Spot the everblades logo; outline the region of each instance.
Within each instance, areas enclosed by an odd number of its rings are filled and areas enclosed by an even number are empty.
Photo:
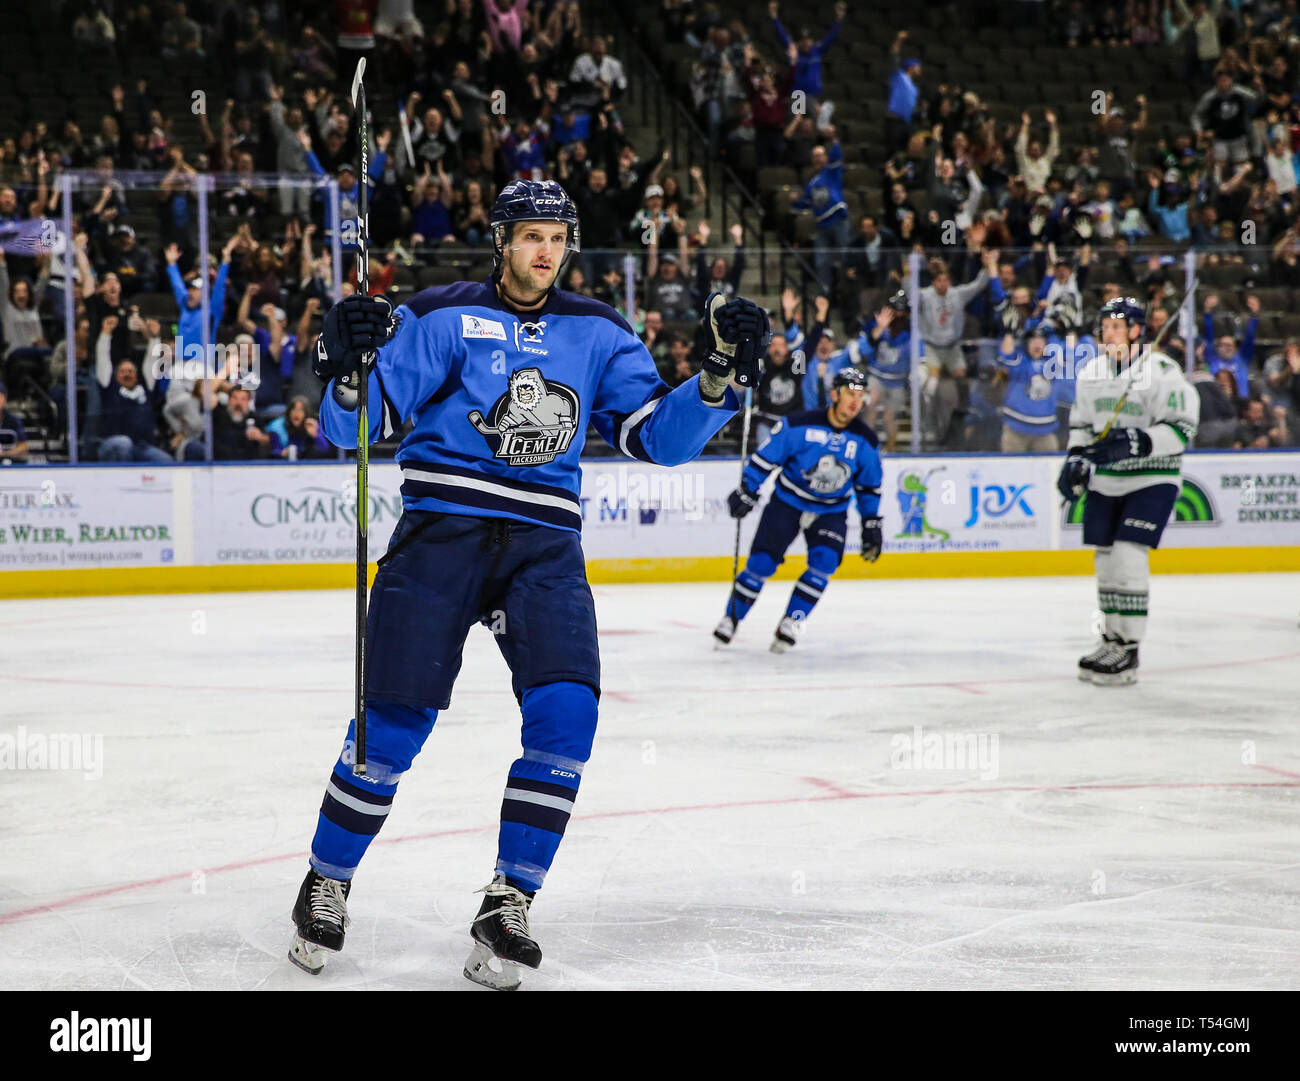
[[[1220,521],[1213,502],[1207,491],[1195,481],[1189,478],[1182,478],[1182,486],[1174,506],[1171,524],[1190,524],[1201,525],[1214,524]],[[1081,526],[1084,519],[1087,493],[1071,501],[1066,510],[1065,525]]]

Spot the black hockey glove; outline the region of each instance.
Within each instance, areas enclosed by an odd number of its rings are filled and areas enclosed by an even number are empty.
[[[749,492],[742,485],[728,495],[727,499],[730,516],[736,519],[742,518],[752,510],[757,502],[757,494]]]
[[[374,354],[395,332],[398,322],[393,306],[386,298],[352,295],[332,306],[325,315],[312,366],[317,377],[326,382],[334,378],[349,385],[363,357],[369,354],[368,367],[374,363]]]
[[[1106,437],[1081,449],[1081,454],[1095,465],[1104,465],[1131,458],[1147,457],[1152,452],[1152,440],[1147,432],[1138,428],[1113,428]]]
[[[771,337],[771,327],[766,311],[752,301],[737,297],[728,302],[721,293],[712,293],[706,302],[704,320],[707,342],[707,349],[702,363],[701,394],[707,400],[715,403],[723,397],[727,383],[733,376],[739,385],[752,388],[757,385],[760,373],[760,360],[766,353]]]
[[[882,519],[878,516],[862,519],[861,528],[861,555],[868,562],[873,563],[881,556],[883,545]]]
[[[1069,500],[1077,498],[1085,491],[1093,469],[1092,462],[1080,454],[1080,448],[1075,447],[1070,450],[1058,478],[1058,490],[1064,499]]]

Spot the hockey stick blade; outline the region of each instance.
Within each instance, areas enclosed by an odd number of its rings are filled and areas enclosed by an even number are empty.
[[[355,108],[357,104],[361,83],[364,75],[366,63],[365,57],[361,57],[358,61],[357,66],[351,88],[351,99]]]

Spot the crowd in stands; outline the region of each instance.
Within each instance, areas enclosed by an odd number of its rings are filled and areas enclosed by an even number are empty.
[[[109,73],[92,104],[65,115],[33,116],[0,145],[0,267],[3,307],[3,373],[9,389],[62,424],[67,378],[76,381],[81,454],[94,460],[196,460],[206,456],[206,412],[217,458],[312,457],[337,453],[321,437],[316,416],[321,391],[308,362],[321,317],[333,301],[333,245],[342,245],[345,295],[356,288],[353,236],[335,223],[355,219],[361,182],[368,184],[372,294],[486,274],[491,261],[490,208],[501,186],[514,178],[558,178],[581,207],[584,250],[567,270],[565,287],[606,299],[645,329],[642,295],[627,305],[621,250],[636,253],[668,327],[655,353],[667,378],[680,381],[688,367],[671,339],[694,331],[701,288],[713,280],[734,293],[743,262],[738,234],[734,259],[705,259],[708,224],[695,214],[708,192],[699,168],[677,172],[669,150],[646,155],[626,137],[619,111],[628,77],[603,36],[587,32],[576,0],[441,0],[421,6],[422,20],[408,1],[349,0],[338,5],[285,4],[269,26],[253,5],[137,3],[110,17],[96,4],[68,4],[62,15],[76,54]],[[372,132],[368,177],[359,177],[356,120],[347,94],[357,59],[370,55]],[[77,170],[73,236],[40,231],[63,216],[61,174]],[[211,249],[208,267],[199,264],[199,177],[214,175],[207,199]],[[206,335],[220,346],[212,379],[182,364]],[[184,134],[195,101],[189,85],[203,86],[212,107],[197,110],[197,139]],[[73,307],[74,344],[63,341],[66,304]],[[208,281],[209,326],[202,325],[203,277]],[[397,107],[390,113],[375,107],[387,90]],[[337,212],[326,188],[337,181]]]
[[[752,291],[753,229],[717,228],[705,173],[628,134],[629,75],[604,36],[589,32],[575,0],[435,0],[431,3],[349,0],[328,9],[293,2],[268,7],[147,0],[117,9],[83,1],[59,9],[75,59],[103,76],[91,103],[23,118],[0,143],[0,276],[3,377],[0,447],[23,447],[35,412],[60,429],[67,381],[75,383],[82,455],[110,460],[184,460],[206,455],[208,412],[218,458],[333,456],[315,421],[321,391],[308,366],[314,337],[334,295],[334,242],[344,252],[344,294],[356,288],[348,221],[365,182],[370,197],[370,292],[400,292],[486,272],[492,246],[487,217],[498,190],[513,177],[557,178],[580,207],[584,249],[566,270],[565,287],[607,300],[637,329],[670,385],[698,371],[697,313],[708,292]],[[759,397],[764,421],[823,401],[837,367],[856,363],[871,374],[869,418],[895,447],[901,419],[922,427],[927,447],[1031,450],[1060,446],[1074,384],[1050,358],[1090,347],[1093,313],[1108,296],[1138,295],[1156,328],[1175,320],[1161,347],[1192,364],[1206,419],[1198,446],[1300,445],[1300,320],[1289,315],[1289,289],[1300,289],[1299,107],[1300,15],[1293,0],[981,3],[973,13],[1061,52],[1104,49],[1116,72],[1171,55],[1184,82],[1158,102],[1116,85],[1066,103],[1030,92],[1007,114],[1007,89],[1032,72],[1033,55],[998,84],[935,82],[926,53],[961,46],[962,25],[880,34],[879,12],[841,2],[819,9],[663,0],[655,33],[691,56],[680,85],[712,153],[758,189],[770,229],[804,257],[810,304],[787,292],[772,304],[776,333]],[[349,84],[358,55],[376,59],[369,175],[361,178]],[[152,362],[207,337],[224,345],[225,368],[212,379]],[[1178,320],[1186,248],[1201,250],[1195,346]],[[197,188],[209,173],[210,265],[200,266]],[[72,237],[44,228],[62,216],[61,175],[76,170]],[[922,416],[910,417],[912,340],[923,353]],[[797,181],[761,191],[772,170],[797,171]],[[870,85],[858,76],[866,44],[878,58]],[[923,255],[917,290],[907,274],[911,252]],[[208,87],[206,107],[195,112],[192,85]],[[863,101],[834,91],[864,84]],[[205,277],[210,324],[201,317]]]
[[[907,304],[883,303],[908,285],[908,253],[921,252],[922,423],[925,445],[955,449],[1056,449],[1061,447],[1074,383],[1049,362],[1054,354],[1096,348],[1090,333],[1097,308],[1110,295],[1138,295],[1158,327],[1176,313],[1184,280],[1181,250],[1196,247],[1213,315],[1198,327],[1191,363],[1206,408],[1218,418],[1198,438],[1198,446],[1300,445],[1300,383],[1286,357],[1300,354],[1300,323],[1292,320],[1285,290],[1299,285],[1300,200],[1296,199],[1300,122],[1300,13],[1292,0],[1103,2],[1072,0],[961,6],[943,36],[899,30],[881,39],[878,13],[835,4],[828,26],[802,8],[798,30],[786,26],[781,5],[770,2],[766,21],[749,5],[729,12],[679,0],[664,0],[665,43],[695,49],[690,100],[713,145],[761,189],[757,192],[788,239],[808,249],[811,282],[835,318],[785,330],[805,339],[801,364],[830,349],[825,368],[862,363],[873,375],[870,419],[892,435],[908,402],[908,363],[899,361],[892,332],[909,333]],[[1012,32],[1029,34],[1024,60],[1000,74],[988,63],[968,86],[926,78],[926,49],[980,56],[959,39],[986,19],[1010,45]],[[1019,98],[1013,121],[1005,114],[1018,78],[1039,87],[1069,50],[1090,50],[1070,102]],[[840,94],[855,90],[864,47],[888,53],[866,125],[853,118],[851,141],[838,131],[840,115],[857,106]],[[1121,96],[1104,87],[1132,85],[1131,69],[1152,63],[1153,49],[1176,60],[1157,122],[1146,93]],[[1278,350],[1253,356],[1255,288],[1267,296],[1269,333]],[[774,347],[769,379],[784,388],[788,339]],[[1161,346],[1184,362],[1188,347],[1175,326]],[[1237,358],[1235,388],[1219,377],[1223,352]],[[824,335],[832,324],[840,336],[831,350]],[[812,384],[798,406],[818,400]],[[882,155],[861,153],[878,142]]]

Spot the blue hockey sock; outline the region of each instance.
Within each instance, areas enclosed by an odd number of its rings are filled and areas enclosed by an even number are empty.
[[[503,800],[496,871],[522,890],[535,891],[541,887],[564,834],[579,787],[582,770],[590,754],[597,718],[596,694],[586,684],[559,682],[525,690],[522,698],[524,754],[512,764]]]
[[[828,582],[828,577],[810,569],[804,572],[797,581],[791,595],[786,612],[786,616],[798,620],[806,619],[820,598]]]
[[[727,614],[738,622],[743,619],[756,601],[766,579],[776,572],[777,565],[772,557],[763,552],[753,552],[748,559],[745,568],[737,577],[733,585],[733,590],[728,602]]]
[[[741,572],[735,580],[726,613],[738,622],[744,618],[756,601],[763,585],[763,579],[746,569]]]
[[[367,707],[367,773],[363,778],[354,775],[355,749],[355,721],[350,722],[344,747],[328,782],[312,844],[310,864],[321,876],[350,881],[366,850],[385,822],[401,777],[423,745],[437,717],[437,710],[408,707],[389,702],[368,702]]]

